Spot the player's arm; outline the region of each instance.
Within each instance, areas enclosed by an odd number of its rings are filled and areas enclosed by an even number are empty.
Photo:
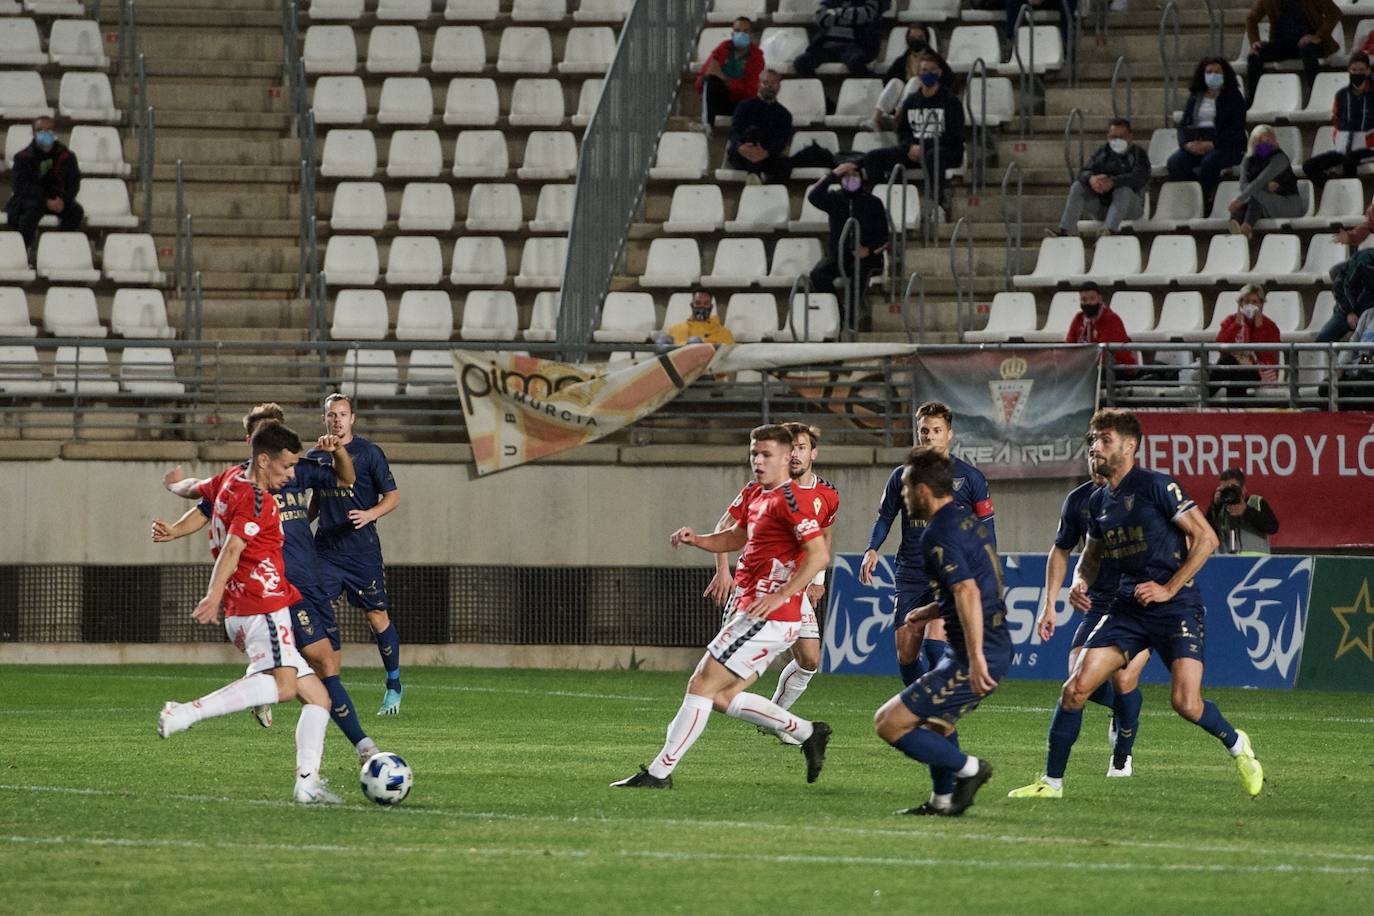
[[[226,585],[237,567],[240,557],[247,545],[245,539],[231,533],[219,554],[213,568],[210,583],[205,596],[197,605],[191,615],[194,620],[201,623],[212,623],[217,621]]]
[[[198,490],[204,482],[201,478],[186,477],[182,466],[176,466],[165,473],[163,479],[164,486],[171,493],[185,499],[200,499],[202,495]]]
[[[719,606],[724,606],[729,597],[733,582],[729,567],[728,554],[718,552],[715,556],[715,574],[703,595]],[[716,532],[722,532],[734,524],[734,519],[728,510],[721,517],[716,527]]]
[[[996,545],[995,516],[994,505],[986,479],[980,473],[977,478],[978,488],[974,494],[973,513],[978,519],[986,524],[991,541]]]
[[[1037,624],[1042,640],[1049,640],[1054,634],[1057,609],[1057,597],[1067,572],[1070,552],[1056,545],[1048,553],[1045,570],[1045,584],[1041,610]]]
[[[339,485],[345,487],[352,486],[356,481],[356,472],[351,457],[338,436],[326,435],[319,438],[316,445],[317,449],[330,453],[333,473]]]
[[[691,527],[680,528],[670,536],[670,543],[675,547],[686,545],[695,547],[712,553],[728,553],[743,547],[747,540],[747,532],[737,521],[730,528],[707,535],[696,534]]]
[[[859,577],[861,584],[872,585],[872,572],[876,567],[879,557],[878,551],[888,536],[892,523],[898,515],[901,503],[901,468],[890,476],[878,508],[877,516],[872,528],[868,546],[861,563]]]
[[[1095,581],[1099,573],[1102,545],[1100,541],[1090,536],[1087,540],[1083,551],[1076,566],[1070,591],[1070,603],[1075,609],[1085,612],[1091,610],[1091,600],[1088,596],[1087,591]]]
[[[950,585],[949,589],[954,599],[957,613],[963,628],[966,649],[970,663],[970,685],[976,694],[985,695],[996,688],[998,682],[990,676],[983,652],[983,612],[981,595],[975,578],[968,578]]]
[[[174,523],[170,524],[160,519],[155,519],[152,524],[152,540],[156,543],[162,543],[167,542],[196,533],[205,527],[209,520],[198,506],[190,509]]]
[[[1143,605],[1170,601],[1185,585],[1190,583],[1217,547],[1218,541],[1217,535],[1200,510],[1194,505],[1173,519],[1174,523],[1184,532],[1188,540],[1188,551],[1180,567],[1166,583],[1144,582],[1136,586],[1135,597]]]
[[[749,617],[761,620],[769,616],[809,584],[817,573],[829,564],[829,551],[824,537],[816,536],[802,543],[803,555],[802,560],[792,577],[777,590],[754,602],[748,609],[746,613]]]
[[[825,593],[825,568],[822,568],[806,588],[806,595],[813,609],[817,608]],[[823,528],[823,536],[829,556],[833,556],[833,531],[831,527]]]

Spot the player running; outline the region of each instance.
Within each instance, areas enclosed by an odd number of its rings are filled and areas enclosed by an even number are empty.
[[[315,498],[319,513],[315,540],[321,563],[321,584],[331,600],[346,592],[350,604],[363,610],[375,638],[386,673],[384,699],[376,715],[397,715],[400,709],[403,690],[400,678],[400,639],[390,618],[380,541],[374,522],[398,508],[401,499],[384,453],[377,445],[352,433],[356,418],[350,398],[337,392],[324,399],[324,421],[327,433],[337,437],[351,457],[356,477],[353,485],[315,490]],[[329,457],[313,450],[308,457]]]
[[[1151,655],[1145,649],[1093,692],[1088,699],[1113,711],[1108,737],[1113,751],[1107,777],[1128,777],[1132,775],[1132,749],[1137,733],[1142,700],[1138,685],[1140,673]],[[1064,502],[1054,543],[1046,562],[1046,581],[1041,612],[1037,623],[1041,639],[1048,642],[1054,634],[1059,592],[1067,570],[1070,553],[1086,538],[1090,519],[1089,498],[1106,480],[1090,470],[1091,479],[1069,493]],[[1075,631],[1069,656],[1069,671],[1073,671],[1087,637],[1108,612],[1118,579],[1115,561],[1103,557],[1095,582],[1088,589],[1070,592],[1070,605],[1085,615]]]
[[[921,543],[921,559],[933,593],[933,601],[907,613],[908,626],[943,617],[950,638],[945,652],[933,669],[885,703],[875,714],[875,729],[881,738],[913,759],[930,766],[933,790],[928,802],[896,813],[921,816],[960,816],[970,807],[979,788],[991,778],[992,768],[987,762],[961,752],[954,730],[959,719],[976,708],[984,697],[992,693],[1011,667],[1012,645],[1006,622],[1001,569],[990,527],[954,499],[953,460],[932,445],[914,447],[902,471],[902,498],[908,514],[927,523]]]
[[[895,468],[886,484],[859,573],[861,583],[871,586],[873,572],[879,560],[879,550],[886,539],[893,521],[900,515],[902,526],[895,572],[894,633],[899,669],[904,685],[911,685],[943,657],[946,641],[945,621],[937,617],[921,627],[902,624],[908,612],[933,601],[922,563],[919,542],[926,523],[911,515],[901,496],[905,465]],[[973,465],[949,454],[952,437],[952,413],[946,405],[933,401],[920,404],[915,413],[917,444],[932,446],[952,462],[953,498],[985,523],[995,550],[994,510],[986,479]]]
[[[203,625],[217,622],[222,604],[227,637],[249,657],[246,676],[190,703],[167,702],[159,716],[157,732],[164,739],[205,719],[235,713],[253,706],[297,699],[303,704],[295,734],[297,754],[294,800],[304,804],[338,804],[342,799],[330,792],[319,775],[329,714],[329,695],[294,644],[288,608],[301,597],[283,574],[283,538],[277,502],[268,493],[289,483],[303,447],[297,434],[278,423],[264,423],[251,438],[250,468],[230,474],[215,498],[210,540],[216,559],[207,593],[192,612],[192,618]]]
[[[825,722],[801,720],[768,699],[743,691],[749,682],[798,639],[801,621],[801,593],[830,560],[818,516],[811,502],[799,496],[788,474],[793,435],[782,425],[763,425],[752,431],[750,445],[751,464],[758,487],[747,486],[740,496],[740,520],[724,531],[700,536],[687,526],[671,534],[672,546],[688,545],[719,554],[743,548],[725,621],[692,675],[682,705],[667,729],[667,740],[651,765],[628,778],[612,783],[612,787],[671,789],[671,773],[705,728],[712,709],[768,729],[784,731],[799,741],[806,761],[807,783],[814,782],[822,770],[831,728]]]
[[[1091,418],[1089,455],[1093,471],[1108,481],[1091,496],[1087,544],[1075,572],[1073,590],[1085,592],[1096,582],[1104,559],[1115,562],[1119,576],[1109,613],[1091,632],[1076,667],[1065,684],[1050,726],[1046,773],[1033,784],[1010,791],[1012,798],[1062,798],[1065,767],[1081,726],[1083,704],[1096,688],[1146,648],[1155,651],[1171,672],[1171,704],[1180,715],[1218,738],[1234,758],[1246,793],[1256,797],[1263,787],[1263,772],[1246,733],[1233,728],[1213,702],[1202,699],[1204,608],[1193,579],[1217,545],[1217,538],[1202,513],[1171,476],[1135,466],[1143,431],[1133,412],[1103,408]]]

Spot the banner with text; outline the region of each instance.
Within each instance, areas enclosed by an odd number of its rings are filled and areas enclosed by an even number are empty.
[[[1140,458],[1143,466],[1174,475],[1204,511],[1212,500],[1221,471],[1234,466],[1245,472],[1247,491],[1259,494],[1270,503],[1281,525],[1270,541],[1273,547],[1319,548],[1374,545],[1374,413],[1270,412],[1139,413],[1145,435]]]
[[[988,478],[1072,477],[1084,474],[1086,455],[1084,435],[1096,404],[1099,353],[1096,348],[1062,348],[1001,353],[994,351],[914,356],[914,389],[917,401],[936,400],[948,405],[956,418],[953,453],[977,466]]]
[[[1286,688],[1294,687],[1308,621],[1308,599],[1314,559],[1300,556],[1264,557],[1220,557],[1210,560],[1196,579],[1208,609],[1206,618],[1205,683],[1212,686]],[[893,633],[893,557],[881,557],[870,587],[858,582],[861,554],[839,554],[834,561],[825,624],[823,669],[833,673],[897,675]],[[1067,605],[1067,578],[1058,600],[1055,633],[1048,642],[1041,640],[1035,622],[1043,599],[1045,559],[1044,554],[1012,554],[1004,556],[1007,620],[1015,648],[1010,678],[1060,680],[1066,676],[1072,636],[1082,618]],[[1160,662],[1150,661],[1143,680],[1156,683],[1168,681],[1168,674]]]

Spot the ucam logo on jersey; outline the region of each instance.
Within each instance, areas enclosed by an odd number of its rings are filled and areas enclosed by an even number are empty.
[[[1210,559],[1196,580],[1208,610],[1206,618],[1205,684],[1215,686],[1290,688],[1294,685],[1306,629],[1313,562],[1309,556],[1221,557]],[[893,558],[881,556],[870,587],[857,581],[861,554],[843,554],[835,556],[828,612],[826,616],[823,667],[826,672],[897,676],[893,631]],[[1007,622],[1014,648],[1010,677],[1061,681],[1066,676],[1073,635],[1083,617],[1067,606],[1067,579],[1058,599],[1055,632],[1050,641],[1041,640],[1035,623],[1043,597],[1045,554],[1007,554],[1003,558]],[[1145,668],[1144,681],[1166,683],[1169,673],[1154,660]]]

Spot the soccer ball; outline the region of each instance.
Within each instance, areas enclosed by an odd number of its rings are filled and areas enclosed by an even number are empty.
[[[409,765],[397,754],[382,752],[373,756],[363,765],[360,775],[360,784],[363,794],[370,800],[380,805],[388,806],[398,804],[406,798],[413,786],[413,774]]]

